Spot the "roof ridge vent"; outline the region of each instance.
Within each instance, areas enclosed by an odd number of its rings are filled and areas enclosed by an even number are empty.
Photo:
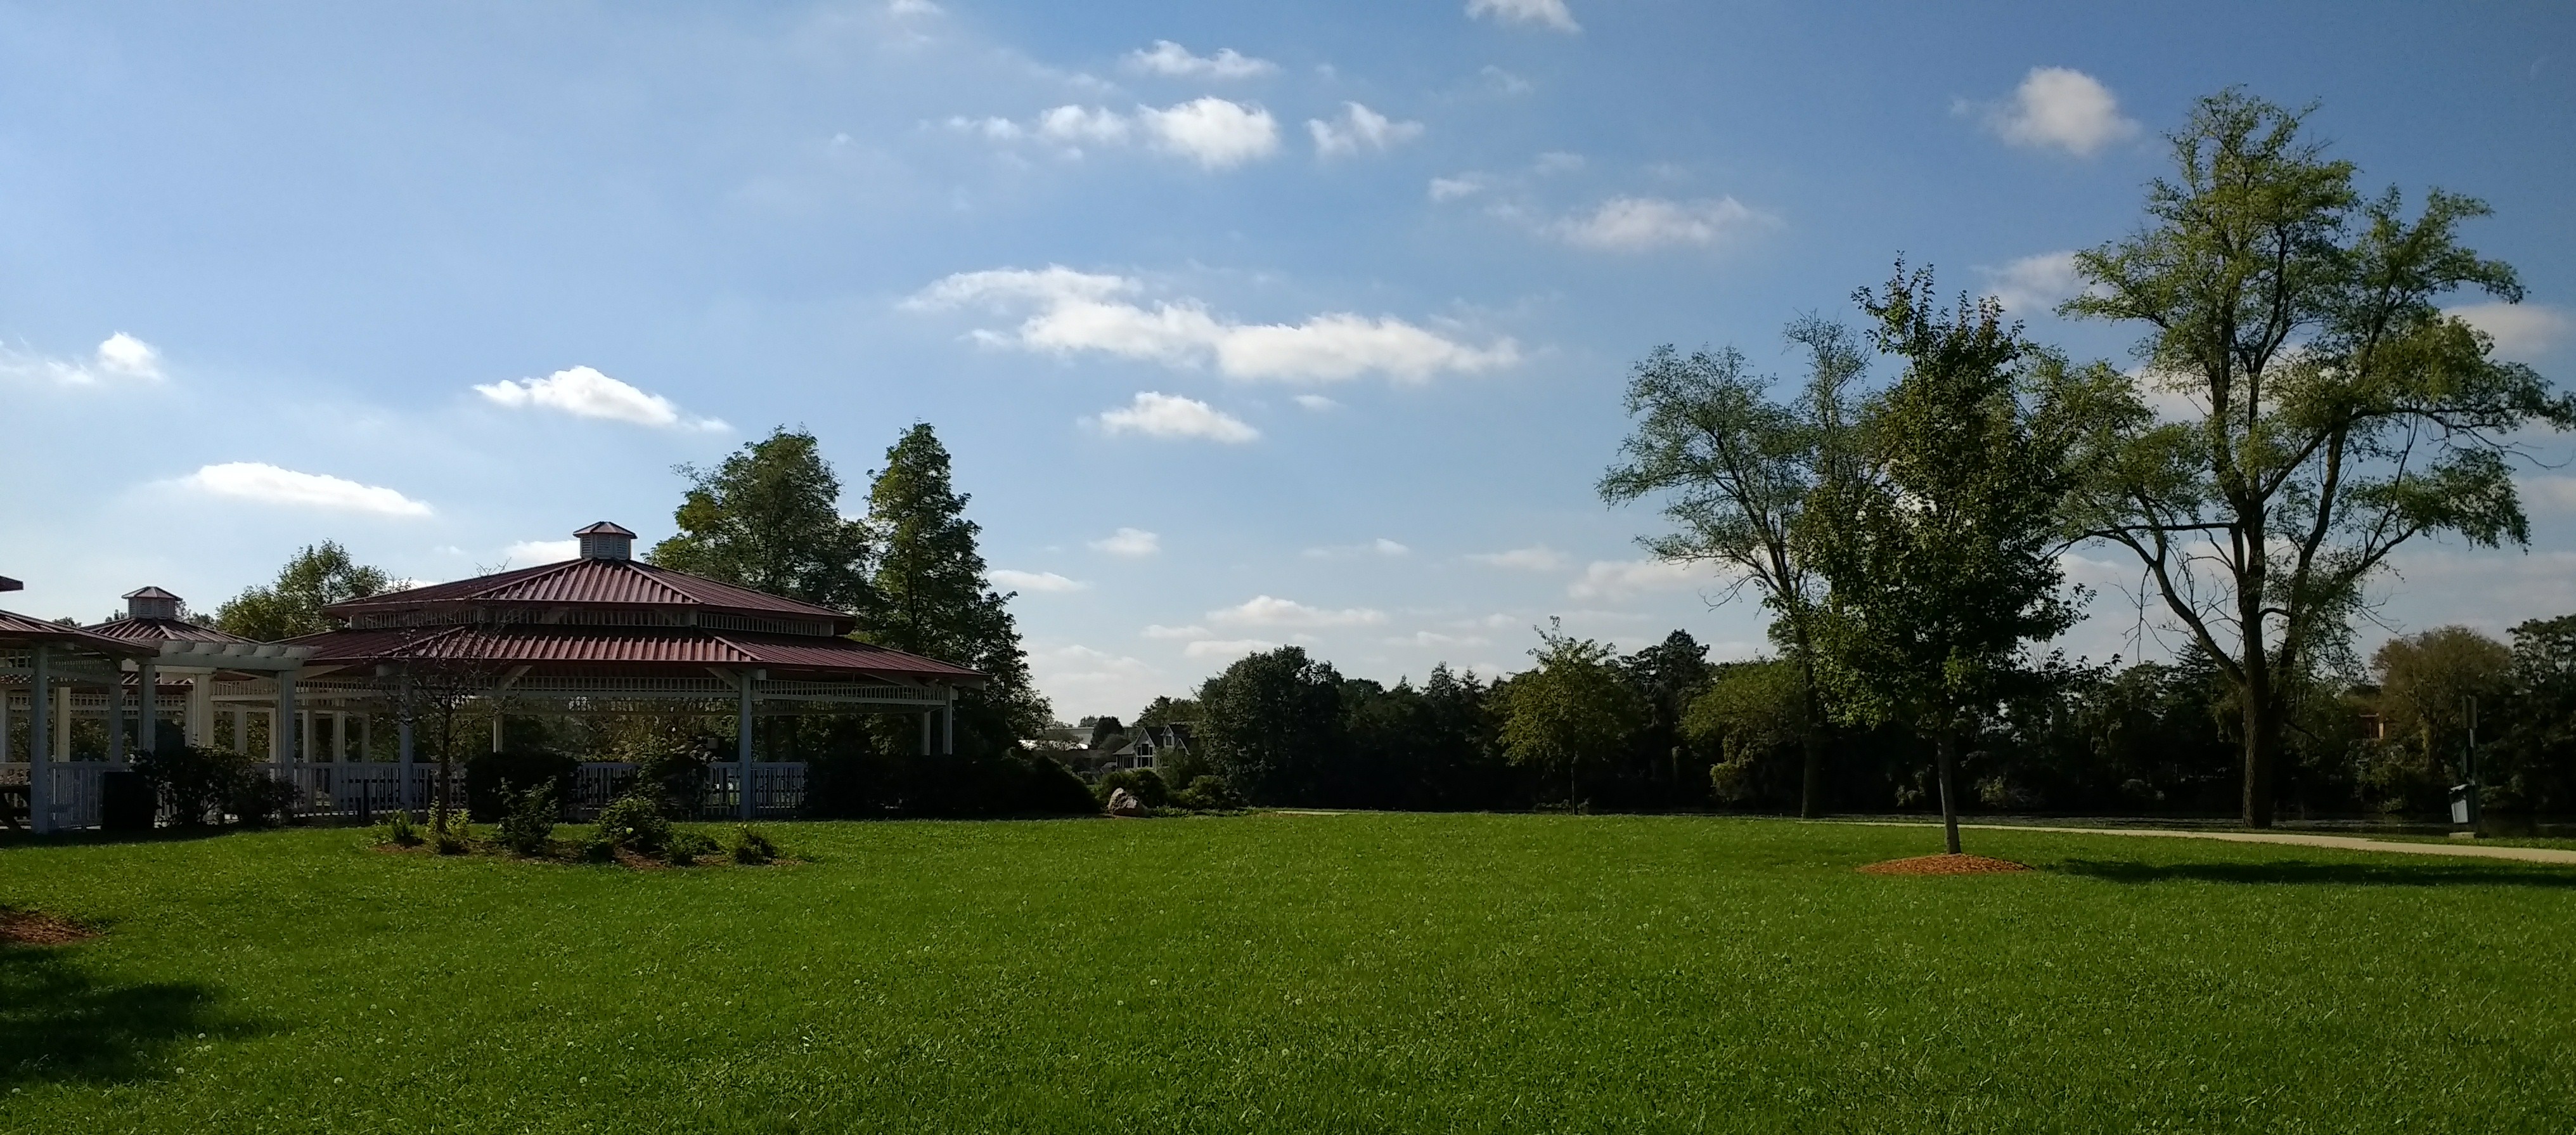
[[[635,533],[611,522],[601,521],[577,530],[573,533],[579,542],[579,558],[587,560],[631,560]]]

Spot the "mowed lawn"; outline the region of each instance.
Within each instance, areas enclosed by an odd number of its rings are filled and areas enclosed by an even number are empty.
[[[2041,867],[2030,874],[1935,878],[1861,876],[1861,863],[1938,850],[1932,830],[1709,818],[1275,814],[1175,820],[774,825],[801,866],[654,871],[381,855],[350,830],[302,830],[132,844],[0,845],[0,902],[80,917],[106,933],[76,947],[0,949],[0,1130],[17,1131],[1790,1131],[2567,1131],[2576,1128],[2576,869],[2192,841],[1976,831],[1968,849]]]

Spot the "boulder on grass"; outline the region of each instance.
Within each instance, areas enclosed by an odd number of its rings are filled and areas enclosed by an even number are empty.
[[[1126,817],[1144,817],[1147,813],[1146,806],[1140,798],[1126,789],[1122,788],[1113,791],[1107,806],[1108,813],[1113,816]]]

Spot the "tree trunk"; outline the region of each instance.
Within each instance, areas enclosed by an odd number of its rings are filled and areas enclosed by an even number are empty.
[[[2282,744],[2283,722],[2267,680],[2259,690],[2250,681],[2243,692],[2244,776],[2241,823],[2250,828],[2270,828],[2275,817],[2274,790],[2279,752]]]
[[[1826,752],[1823,713],[1816,687],[1816,679],[1811,652],[1802,645],[1800,651],[1802,691],[1802,747],[1803,767],[1800,814],[1803,819],[1818,819],[1824,814],[1825,774]]]
[[[1945,726],[1937,732],[1936,743],[1938,787],[1945,831],[1946,852],[1953,855],[1962,854],[1954,790],[1954,770],[1957,746],[1955,728]]]

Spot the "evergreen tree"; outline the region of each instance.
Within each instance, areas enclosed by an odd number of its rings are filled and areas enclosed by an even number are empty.
[[[841,484],[813,434],[779,428],[767,438],[746,444],[711,470],[683,464],[676,469],[693,483],[673,516],[679,533],[655,546],[646,557],[654,564],[851,613],[863,612],[869,605],[867,568],[870,548],[866,524],[840,515]]]
[[[916,422],[887,450],[885,467],[873,474],[868,524],[879,549],[871,604],[864,613],[862,636],[878,644],[970,667],[988,676],[984,688],[960,692],[957,721],[960,752],[991,753],[1006,750],[1052,723],[1052,709],[1034,688],[1007,595],[991,589],[977,544],[980,527],[962,516],[970,498],[954,490],[950,456],[929,425]]]

